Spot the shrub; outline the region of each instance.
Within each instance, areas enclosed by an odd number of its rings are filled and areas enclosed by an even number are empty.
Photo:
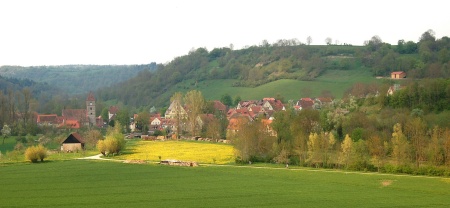
[[[37,147],[33,146],[26,148],[25,155],[26,159],[31,161],[32,163],[36,163],[38,160]]]
[[[8,160],[12,160],[17,162],[21,160],[22,158],[23,160],[23,156],[21,159],[22,153],[20,151],[14,150],[13,151],[7,152],[6,155],[8,159]]]
[[[42,163],[44,160],[47,156],[47,150],[43,145],[38,145],[37,147],[37,151],[38,157]]]
[[[106,156],[106,147],[104,141],[105,140],[99,140],[97,143],[97,148],[99,152],[105,156]]]
[[[37,145],[39,146],[32,146],[27,148],[25,152],[25,156],[27,160],[29,160],[34,163],[38,162],[39,159],[42,163],[47,156],[47,149],[41,145]]]

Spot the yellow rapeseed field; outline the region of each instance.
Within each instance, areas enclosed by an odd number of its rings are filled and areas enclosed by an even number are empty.
[[[181,141],[137,141],[135,145],[132,146],[132,154],[124,155],[126,160],[145,160],[156,161],[170,159],[185,161],[193,161],[203,163],[225,164],[234,162],[234,149],[231,145],[212,143],[193,142]]]

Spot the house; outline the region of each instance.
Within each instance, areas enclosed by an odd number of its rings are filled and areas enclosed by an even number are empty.
[[[322,108],[323,107],[331,106],[333,102],[333,99],[328,97],[321,97],[314,99],[314,100],[317,105],[318,109]]]
[[[62,118],[57,116],[56,114],[38,114],[37,116],[36,123],[41,126],[57,126],[61,124],[62,122]]]
[[[81,125],[78,120],[74,119],[68,119],[64,120],[64,124],[63,122],[59,127],[61,128],[78,129],[82,126]]]
[[[75,132],[76,133],[71,133],[61,144],[61,151],[69,152],[80,151],[78,150],[83,150],[84,148],[85,143],[83,137],[82,139],[81,135]]]
[[[80,126],[85,126],[89,125],[89,121],[87,116],[87,112],[86,109],[64,109],[62,112],[62,116],[63,120],[61,126],[63,126],[71,128],[80,128]]]
[[[213,103],[213,107],[216,112],[225,113],[227,112],[227,106],[226,106],[221,102],[217,100],[212,101]]]
[[[108,121],[114,120],[119,110],[120,109],[116,106],[110,106],[110,108],[108,110]]]
[[[169,119],[178,118],[183,119],[187,118],[187,114],[186,110],[182,107],[180,103],[175,100],[170,104],[170,105],[168,109],[166,110],[165,114],[165,118]]]
[[[250,122],[253,120],[248,116],[238,116],[240,117],[235,117],[230,119],[227,128],[227,137],[233,135],[238,132],[241,127],[240,126],[246,122]]]
[[[275,136],[276,138],[277,134],[275,130],[274,131],[271,125],[273,121],[273,119],[262,119],[261,121],[264,126],[265,131],[271,136]]]
[[[272,110],[277,111],[286,110],[284,104],[280,101],[282,100],[277,100],[274,98],[263,98],[262,103],[263,101],[263,107],[268,110]]]
[[[397,91],[403,88],[399,85],[401,84],[395,84],[392,86],[390,86],[387,92],[387,96],[392,95]]]
[[[243,101],[239,102],[236,108],[236,109],[247,108],[251,107],[256,106],[257,102],[258,101],[252,100],[248,100],[250,101]]]
[[[394,71],[396,72],[392,72],[391,75],[391,79],[401,79],[406,78],[406,73],[402,71]]]
[[[295,106],[293,107],[297,110],[309,109],[313,109],[314,104],[314,100],[310,98],[301,98],[301,99],[297,101]]]

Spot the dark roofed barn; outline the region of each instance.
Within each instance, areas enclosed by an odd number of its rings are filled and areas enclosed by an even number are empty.
[[[62,143],[61,146],[61,151],[72,152],[80,150],[83,150],[84,148],[85,143],[83,137],[82,139],[81,135],[75,132],[75,133],[70,134]]]

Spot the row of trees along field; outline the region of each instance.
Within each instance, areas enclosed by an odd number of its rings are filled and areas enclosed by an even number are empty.
[[[238,151],[236,161],[241,162],[256,161],[267,162],[286,163],[304,166],[358,170],[364,170],[397,173],[436,175],[450,175],[450,121],[450,80],[436,79],[426,80],[414,81],[393,95],[381,94],[356,97],[350,94],[344,99],[320,110],[307,110],[295,111],[291,108],[276,114],[271,126],[277,135],[271,137],[271,133],[261,121],[249,122],[245,119],[241,121],[239,131],[230,138]],[[357,84],[358,87],[370,88],[370,85]],[[414,92],[419,92],[416,98]]]
[[[235,79],[233,86],[253,87],[280,79],[313,80],[327,70],[351,70],[355,69],[371,71],[374,76],[387,76],[393,71],[405,71],[409,78],[443,78],[450,77],[449,63],[450,59],[450,41],[449,37],[436,38],[433,30],[428,30],[418,37],[419,42],[399,40],[397,46],[384,43],[380,37],[375,36],[365,42],[363,46],[341,45],[306,45],[295,39],[289,40],[280,40],[271,44],[264,39],[259,45],[250,46],[240,50],[233,50],[233,46],[214,49],[210,51],[204,48],[193,49],[187,55],[178,57],[166,64],[158,64],[156,72],[142,71],[135,77],[114,87],[101,89],[96,93],[103,100],[118,100],[131,107],[144,106],[164,106],[168,105],[170,97],[166,92],[174,93],[173,88],[177,83],[189,80],[195,82],[217,79]]]

